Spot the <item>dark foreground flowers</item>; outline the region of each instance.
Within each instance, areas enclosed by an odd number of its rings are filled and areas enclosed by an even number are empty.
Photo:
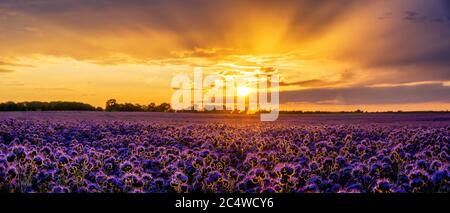
[[[300,124],[296,122],[236,124],[224,122],[200,122],[196,124],[189,122],[102,120],[79,121],[70,119],[61,121],[4,119],[0,123],[0,192],[50,192],[54,193],[77,192],[249,192],[292,192],[305,193],[324,192],[328,193],[345,192],[381,193],[416,192],[450,192],[449,155],[450,127],[446,125],[421,127],[395,127],[387,125],[322,124]]]

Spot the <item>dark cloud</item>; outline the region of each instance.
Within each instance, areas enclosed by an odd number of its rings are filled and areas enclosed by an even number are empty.
[[[379,20],[383,20],[390,19],[394,16],[391,15],[393,15],[392,12],[387,12],[383,14],[378,17]]]
[[[317,0],[258,1],[246,0],[239,1],[217,0],[213,1],[203,0],[174,0],[170,1],[154,0],[100,0],[96,1],[84,0],[61,0],[57,1],[49,0],[26,0],[22,1],[2,0],[0,4],[0,9],[17,12],[25,16],[23,22],[24,27],[31,25],[36,28],[48,27],[52,26],[67,33],[56,32],[52,35],[48,34],[46,40],[51,40],[55,36],[55,46],[58,39],[65,39],[79,47],[75,51],[74,48],[61,50],[60,48],[48,46],[34,49],[29,45],[29,51],[58,55],[65,54],[77,58],[87,57],[94,52],[104,55],[111,51],[132,55],[134,57],[154,57],[158,55],[167,58],[174,49],[167,49],[152,56],[152,50],[129,51],[125,48],[114,48],[110,46],[102,46],[101,41],[95,44],[89,43],[82,43],[83,39],[75,40],[78,34],[89,38],[108,36],[122,36],[127,32],[133,32],[137,35],[153,34],[157,31],[173,37],[178,47],[175,51],[191,50],[196,48],[221,47],[240,47],[249,48],[253,43],[254,37],[261,33],[273,33],[269,31],[278,26],[263,22],[263,18],[272,19],[286,16],[287,13],[291,14],[285,21],[289,30],[282,37],[302,36],[303,40],[307,37],[314,38],[318,32],[322,32],[344,15],[360,2],[356,0],[329,1]],[[13,34],[19,39],[21,35],[27,40],[42,39],[30,33],[23,33],[19,35]],[[266,24],[267,32],[259,32],[261,24],[255,22],[262,22]],[[115,46],[129,46],[124,39],[122,44],[118,40]],[[18,27],[16,18],[14,28]],[[149,46],[156,46],[159,44],[155,43]],[[93,52],[92,48],[97,48]]]
[[[365,87],[345,88],[323,89],[314,89],[280,92],[280,103],[297,102],[317,103],[350,104],[396,104],[415,103],[438,102],[450,103],[450,87],[439,84],[424,84],[424,85],[385,87]]]
[[[296,5],[296,14],[291,26],[294,32],[303,37],[308,36],[305,33],[313,35],[316,35],[329,27],[330,25],[339,20],[339,18],[350,13],[357,6],[364,4],[368,5],[372,2],[368,1],[362,4],[361,1],[346,0],[338,1],[317,0],[315,1],[305,1],[301,4]]]
[[[301,81],[291,82],[280,82],[279,85],[282,86],[294,86],[311,87],[316,87],[331,86],[335,84],[335,82],[329,82],[318,79],[314,79],[310,80]]]
[[[426,16],[422,16],[420,17],[418,13],[414,11],[407,11],[405,12],[406,16],[405,15],[404,19],[407,20],[415,22],[425,19],[426,19]]]
[[[0,73],[9,73],[14,71],[9,69],[4,69],[0,68]]]
[[[435,0],[424,1],[416,0],[403,4],[399,1],[389,1],[392,5],[387,4],[382,7],[392,10],[392,15],[383,17],[390,17],[389,19],[379,23],[379,26],[373,26],[369,28],[363,33],[355,35],[352,39],[352,44],[345,49],[337,53],[339,59],[345,61],[350,60],[360,65],[361,70],[369,69],[369,73],[370,79],[365,83],[370,83],[383,81],[392,83],[422,81],[446,80],[450,80],[450,21],[446,21],[446,17],[450,15],[449,1]]]
[[[0,66],[9,66],[24,67],[33,67],[32,65],[24,64],[14,63],[2,61],[0,61]]]
[[[210,57],[218,54],[214,52],[196,51],[196,50],[206,50],[210,47],[229,48],[251,46],[253,38],[257,21],[264,17],[277,18],[291,12],[286,32],[280,38],[282,47],[284,40],[289,47],[291,42],[302,44],[318,38],[343,17],[350,17],[358,10],[380,1],[372,1],[342,0],[338,1],[316,0],[259,1],[245,0],[239,1],[217,0],[213,1],[203,0],[174,0],[170,1],[156,0],[99,0],[95,1],[85,0],[25,0],[21,1],[9,0],[1,0],[0,7],[9,12],[17,12],[26,16],[22,21],[24,26],[38,28],[52,26],[67,33],[51,32],[42,38],[29,32],[11,35],[17,44],[30,42],[41,43],[52,39],[53,44],[39,45],[23,45],[27,52],[68,56],[80,59],[91,59],[99,61],[111,53],[119,53],[142,59],[171,57],[174,51],[197,57]],[[403,26],[395,26],[396,30],[386,35],[372,35],[374,38],[357,35],[344,42],[348,42],[351,50],[336,54],[343,56],[339,60],[346,61],[361,57],[357,63],[364,63],[368,66],[395,66],[414,63],[443,63],[448,67],[449,30],[442,26],[415,26],[421,28],[408,34]],[[449,10],[439,13],[435,11],[450,7],[448,1],[442,0],[419,7],[420,11],[415,7],[424,1],[410,1],[411,10],[397,11],[395,7],[386,9],[394,12],[384,12],[381,17],[390,17],[403,13],[405,19],[415,21],[423,20],[440,22],[450,15]],[[176,43],[176,49],[159,47],[158,41],[140,46],[125,39],[119,40],[128,32],[133,32],[133,36],[139,35],[154,34],[154,31],[164,32],[166,36],[175,38],[169,43]],[[87,42],[77,36],[93,39],[112,36],[117,40],[113,45],[100,42]],[[362,42],[387,43],[386,45],[355,45],[351,43],[361,37]],[[263,33],[271,34],[270,29],[275,27],[269,22],[265,27],[268,31]],[[70,43],[77,47],[65,47],[65,43]],[[13,28],[17,28],[19,24],[15,20]],[[233,40],[229,34],[237,34]],[[381,54],[380,49],[385,50]]]
[[[334,81],[330,81],[318,79],[302,80],[303,81],[288,82],[282,81],[278,84],[281,86],[291,86],[312,87],[329,87],[338,85],[343,83],[347,83],[352,80],[355,75],[355,72],[348,70],[344,70],[340,75],[340,76],[339,80]]]
[[[447,14],[443,16],[435,16],[431,15],[429,16],[420,14],[419,12],[411,11],[406,11],[403,19],[407,21],[410,21],[414,23],[419,23],[434,22],[444,24],[445,22],[446,17],[450,16]]]
[[[7,68],[2,68],[5,67],[34,67],[31,65],[16,63],[9,62],[3,61],[0,60],[0,73],[9,73],[14,72],[14,70]]]
[[[420,51],[418,51],[414,54],[404,52],[400,51],[397,51],[397,55],[399,52],[402,55],[394,56],[390,53],[385,53],[388,55],[393,57],[380,57],[372,62],[369,66],[375,67],[379,66],[380,67],[393,67],[415,65],[420,66],[424,66],[429,68],[448,67],[450,66],[450,42],[443,42],[443,46],[431,49]]]

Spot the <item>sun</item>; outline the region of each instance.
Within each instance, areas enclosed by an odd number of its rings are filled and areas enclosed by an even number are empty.
[[[251,90],[252,89],[246,86],[240,86],[242,87],[238,87],[237,90],[237,95],[243,97],[248,96],[246,95],[250,94]]]

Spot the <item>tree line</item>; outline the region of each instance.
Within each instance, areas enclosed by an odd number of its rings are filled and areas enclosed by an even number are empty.
[[[106,102],[106,108],[104,109],[100,107],[95,107],[89,104],[79,102],[59,101],[46,102],[38,101],[16,102],[9,101],[9,102],[0,103],[0,111],[112,111],[135,112],[175,112],[168,103],[162,103],[158,105],[153,102],[147,105],[134,104],[130,103],[118,103],[116,99],[111,99]],[[370,113],[362,110],[357,110],[355,111],[329,112],[325,111],[280,111],[280,113],[287,114],[306,114],[339,113]],[[238,114],[247,113],[244,111],[217,110],[207,111],[196,111],[192,110],[182,110],[176,112],[205,113],[229,113]],[[429,112],[450,113],[447,109],[446,111],[410,111],[406,112],[400,111],[393,111],[377,112],[380,113],[420,113]],[[267,111],[259,111],[255,113],[263,113]]]
[[[158,105],[154,103],[153,102],[147,105],[134,104],[130,103],[117,103],[117,99],[111,99],[106,102],[105,112],[106,111],[116,111],[137,112],[167,112],[172,111],[171,106],[170,104],[166,103],[162,103]]]
[[[130,103],[118,103],[115,99],[111,99],[106,102],[106,108],[104,109],[100,107],[95,107],[89,104],[79,102],[59,101],[46,102],[38,101],[16,102],[8,101],[10,102],[0,103],[0,111],[113,111],[136,112],[168,112],[172,111],[170,104],[166,103],[162,103],[158,105],[154,103],[151,103],[147,105],[134,104]]]
[[[104,109],[97,107],[97,108],[91,105],[79,102],[54,101],[50,102],[33,101],[27,102],[13,102],[9,101],[11,102],[0,103],[0,111],[100,111]]]

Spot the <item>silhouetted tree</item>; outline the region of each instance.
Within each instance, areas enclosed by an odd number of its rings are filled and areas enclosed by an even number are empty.
[[[91,105],[83,103],[77,102],[69,102],[61,101],[45,102],[33,101],[31,102],[21,102],[17,103],[13,102],[0,103],[0,111],[93,111],[97,109]]]
[[[146,111],[153,112],[167,112],[171,110],[171,108],[170,104],[166,103],[162,103],[159,105],[157,105],[153,102],[148,105],[147,106],[138,104],[126,103],[120,104],[122,103],[117,103],[117,99],[111,99],[106,102],[106,106],[105,110],[108,111],[115,111],[136,112],[142,112]]]
[[[168,112],[171,108],[170,104],[166,103],[161,103],[160,105],[156,107],[156,111],[161,112]]]
[[[106,103],[106,105],[105,110],[108,111],[118,111],[116,110],[117,108],[117,103],[116,99],[109,99]]]
[[[147,111],[153,112],[156,111],[156,104],[153,102],[151,102],[147,107]]]

